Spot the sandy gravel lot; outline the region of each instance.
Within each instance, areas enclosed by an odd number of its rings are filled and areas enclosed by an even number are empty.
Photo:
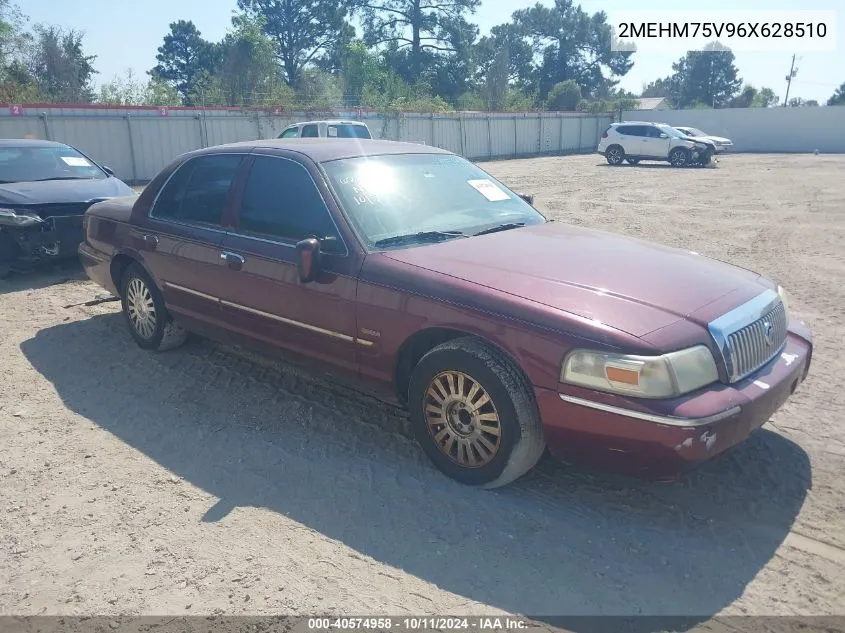
[[[144,353],[129,339],[115,303],[80,307],[100,291],[76,273],[39,274],[0,284],[0,614],[31,614],[498,614],[820,614],[845,614],[845,397],[841,388],[845,362],[845,156],[729,156],[713,169],[676,170],[662,165],[608,168],[597,155],[489,163],[484,166],[517,190],[535,192],[538,206],[560,220],[631,234],[715,256],[775,277],[793,293],[793,309],[813,327],[817,346],[812,376],[771,422],[738,450],[708,465],[679,484],[654,484],[570,469],[547,461],[515,485],[491,493],[465,488],[437,474],[408,435],[404,415],[388,406],[286,367],[201,341],[162,355]]]

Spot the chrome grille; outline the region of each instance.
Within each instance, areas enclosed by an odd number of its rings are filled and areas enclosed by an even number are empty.
[[[708,327],[722,357],[729,384],[738,381],[757,371],[777,356],[782,350],[786,341],[788,329],[788,314],[776,291],[767,291],[711,323]]]
[[[778,301],[774,308],[761,318],[747,326],[729,335],[728,340],[731,362],[730,371],[733,381],[739,380],[759,369],[770,361],[780,352],[787,337],[787,319],[786,312],[782,303]]]

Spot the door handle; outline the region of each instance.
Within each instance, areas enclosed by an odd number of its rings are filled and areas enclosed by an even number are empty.
[[[245,258],[238,254],[224,251],[220,253],[220,257],[221,261],[225,262],[228,267],[234,270],[240,270],[245,262]]]
[[[153,251],[157,248],[159,241],[158,236],[147,234],[143,235],[142,239],[145,250]]]

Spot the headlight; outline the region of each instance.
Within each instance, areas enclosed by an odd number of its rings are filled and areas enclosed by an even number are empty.
[[[39,216],[23,213],[19,213],[12,209],[4,208],[0,208],[0,225],[23,227],[35,225],[44,222]]]
[[[786,291],[779,285],[777,289],[780,299],[784,307],[784,310],[788,320],[789,317],[789,304],[788,295]]]
[[[637,356],[585,350],[575,350],[566,357],[561,370],[561,382],[603,391],[646,398],[666,398],[685,394],[717,381],[718,373],[713,355],[707,347],[700,345],[659,356]]]

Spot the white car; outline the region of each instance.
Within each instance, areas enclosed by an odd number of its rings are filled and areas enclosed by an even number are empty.
[[[683,126],[674,128],[688,136],[698,139],[705,139],[711,141],[714,145],[717,153],[722,153],[727,151],[733,147],[732,139],[710,135],[696,128]]]
[[[368,139],[372,138],[369,128],[365,123],[358,121],[336,120],[320,120],[295,123],[285,128],[278,137],[283,139],[294,138],[359,138]]]
[[[664,123],[630,121],[611,124],[602,134],[597,151],[604,156],[610,165],[619,165],[626,161],[633,166],[642,160],[667,161],[676,167],[684,167],[692,165],[707,165],[715,152],[714,144],[704,139],[693,139]]]

